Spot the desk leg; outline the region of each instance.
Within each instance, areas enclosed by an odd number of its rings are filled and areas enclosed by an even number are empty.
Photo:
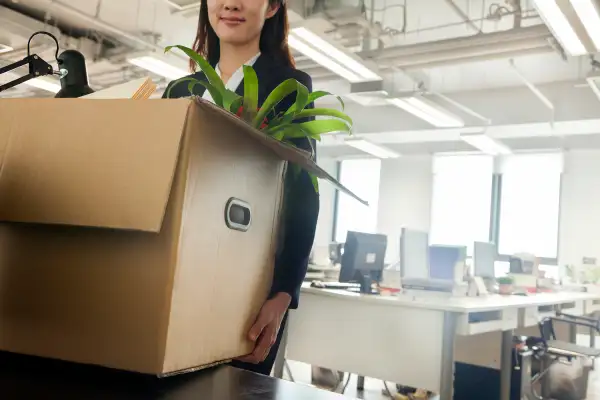
[[[280,344],[275,361],[273,369],[273,376],[277,378],[282,379],[283,377],[283,373],[285,361],[285,354],[287,345],[287,341],[289,322],[289,315],[288,318],[288,323],[285,324],[284,331],[281,338]]]
[[[575,344],[576,344],[577,340],[577,325],[573,324],[569,324],[569,342]]]
[[[514,333],[513,330],[502,331],[501,359],[500,374],[501,381],[500,382],[500,400],[510,400],[511,390],[512,361],[513,351],[514,351],[513,338]]]
[[[590,333],[589,331],[590,337],[590,347],[595,349],[596,345],[595,346],[596,338],[596,331],[594,328],[590,328]],[[596,319],[598,318],[597,312],[593,312],[590,317]],[[592,362],[592,370],[595,370],[595,359],[593,359]]]
[[[444,315],[443,336],[442,347],[442,356],[440,386],[440,400],[453,400],[454,380],[454,350],[457,321],[457,314],[450,312],[445,312]]]
[[[364,385],[365,377],[359,375],[357,378],[357,391],[361,392],[364,391]]]

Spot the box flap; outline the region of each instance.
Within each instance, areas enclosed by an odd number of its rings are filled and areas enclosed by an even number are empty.
[[[160,230],[178,157],[180,144],[190,100],[156,101],[108,100],[85,101],[78,99],[8,99],[0,101],[0,221],[73,225],[136,230],[156,232]]]
[[[260,131],[251,127],[244,121],[230,113],[199,97],[194,97],[195,101],[198,105],[219,115],[227,118],[239,126],[243,132],[251,136],[273,151],[280,158],[300,166],[307,171],[313,174],[319,178],[328,181],[341,191],[349,195],[363,204],[368,206],[368,202],[362,199],[344,186],[333,177],[320,167],[310,158],[310,154],[305,151],[272,138],[266,135]]]

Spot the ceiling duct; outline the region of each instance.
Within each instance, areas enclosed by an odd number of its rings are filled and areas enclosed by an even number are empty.
[[[0,6],[0,31],[19,37],[26,42],[33,32],[44,30],[49,32],[57,36],[61,35],[60,29],[50,26],[41,21],[32,18],[13,10],[3,6]],[[45,40],[42,37],[41,40]]]
[[[537,52],[549,52],[554,51],[552,34],[545,25],[537,25],[532,27],[513,29],[505,31],[443,40],[417,44],[391,47],[380,50],[366,51],[357,54],[364,59],[373,59],[379,63],[400,68],[423,67],[454,63],[459,63],[477,60],[509,57],[513,54],[531,54]]]

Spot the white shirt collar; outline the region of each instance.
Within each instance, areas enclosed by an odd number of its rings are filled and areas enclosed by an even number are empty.
[[[232,91],[236,91],[238,87],[241,83],[243,79],[243,67],[239,67],[234,73],[227,82],[225,86],[226,88]],[[258,58],[260,57],[261,53],[259,52],[253,57],[251,59],[244,63],[244,65],[253,66]],[[214,101],[208,90],[205,91],[202,97],[203,99],[214,103]],[[221,75],[218,63],[215,68],[215,69],[220,78]]]

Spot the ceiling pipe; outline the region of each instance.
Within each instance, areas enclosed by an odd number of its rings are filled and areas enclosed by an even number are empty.
[[[552,117],[550,123],[552,125],[554,124],[555,116],[555,107],[548,97],[546,96],[517,68],[513,59],[509,59],[509,64],[519,78],[530,90],[552,113]]]
[[[553,36],[545,25],[537,25],[531,27],[512,29],[505,31],[474,35],[441,40],[433,42],[397,46],[391,47],[381,50],[375,50],[359,52],[357,55],[364,59],[378,59],[376,60],[403,58],[417,54],[432,53],[466,51],[473,47],[481,47],[504,43],[508,46],[510,43],[531,41],[536,40],[545,42],[545,46],[552,47],[548,41]]]
[[[58,1],[53,1],[52,6],[55,10],[59,10],[65,13],[68,13],[87,22],[100,30],[104,31],[118,37],[120,37],[140,47],[157,51],[161,53],[164,52],[164,47],[158,45],[143,39],[137,36],[127,32],[122,29],[101,20],[95,17],[78,10],[68,5]]]
[[[446,3],[454,10],[457,15],[463,19],[466,24],[474,30],[480,34],[484,33],[482,31],[469,17],[454,1],[455,0],[446,0]]]

